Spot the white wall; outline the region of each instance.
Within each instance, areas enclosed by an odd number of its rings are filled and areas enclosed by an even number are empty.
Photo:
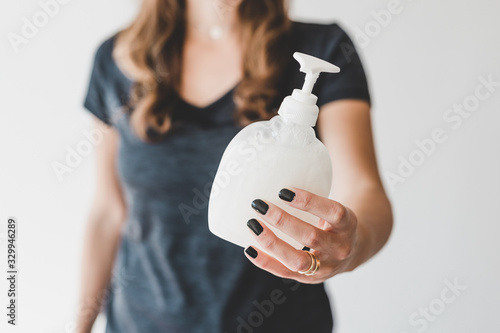
[[[400,0],[399,7],[388,1],[374,0],[353,1],[295,0],[291,14],[302,19],[327,21],[338,20],[353,38],[367,27],[371,36],[356,38],[368,73],[374,101],[373,118],[380,169],[384,176],[395,211],[395,230],[387,247],[374,259],[354,272],[335,277],[328,284],[337,314],[338,332],[430,332],[492,332],[497,326],[496,313],[500,307],[500,241],[500,226],[497,205],[500,200],[500,155],[500,131],[496,130],[499,122],[500,86],[474,106],[476,90],[482,78],[500,82],[500,44],[498,39],[500,3],[492,1],[422,1]],[[6,326],[2,309],[0,327],[2,332],[34,332],[55,333],[70,332],[77,304],[78,271],[83,228],[93,189],[93,154],[91,153],[60,182],[52,169],[52,162],[64,162],[68,146],[74,149],[85,141],[84,130],[90,128],[90,118],[81,106],[94,50],[101,40],[126,24],[133,15],[138,0],[68,1],[16,54],[6,37],[9,32],[21,33],[23,16],[29,18],[41,10],[37,0],[5,0],[0,5],[0,93],[2,104],[0,115],[0,208],[0,235],[5,232],[6,217],[15,216],[20,224],[19,326],[15,329]],[[438,129],[446,139],[422,160],[415,141],[429,138]],[[453,105],[465,103],[474,109],[460,124],[443,119]],[[422,163],[392,184],[387,178],[389,173],[398,174],[400,157]],[[397,11],[381,27],[372,13],[389,7]],[[5,239],[1,239],[1,269],[5,272]],[[0,284],[1,305],[5,303],[6,282],[2,277]],[[447,288],[456,281],[467,289],[450,293]],[[429,307],[427,319],[421,314]]]
[[[373,29],[369,42],[358,36],[359,48],[368,71],[374,100],[373,118],[381,173],[397,173],[399,157],[418,159],[417,147],[414,141],[429,138],[435,129],[440,128],[446,138],[412,173],[393,186],[386,182],[395,211],[395,229],[388,245],[375,259],[356,271],[333,279],[329,284],[337,311],[338,332],[489,332],[498,331],[497,313],[500,308],[500,246],[497,240],[500,230],[498,203],[500,199],[500,132],[497,127],[500,122],[500,44],[498,39],[500,3],[491,1],[417,1],[401,0],[398,13],[392,16],[391,21],[378,31],[372,11],[378,12],[388,8],[389,1],[332,1],[311,0],[296,2],[295,12],[300,17],[328,19],[337,18],[356,38],[360,30]],[[460,124],[442,119],[455,104],[473,103],[479,77],[490,77],[497,83],[494,93],[479,104],[474,112]],[[453,300],[447,289],[446,281],[454,283],[455,279],[466,288]],[[430,308],[427,320],[423,313]],[[440,300],[442,294],[449,304]]]

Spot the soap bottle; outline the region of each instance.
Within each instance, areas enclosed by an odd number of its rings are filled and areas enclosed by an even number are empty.
[[[295,216],[316,226],[319,219],[309,213],[292,208],[284,203],[277,197],[280,189],[294,187],[306,190],[321,196],[328,196],[331,188],[332,168],[329,154],[325,146],[317,139],[313,128],[317,121],[319,110],[316,104],[318,98],[312,94],[313,87],[321,72],[336,73],[340,71],[338,67],[320,59],[302,53],[296,52],[293,57],[301,64],[300,71],[306,74],[302,90],[295,89],[292,94],[284,99],[276,116],[269,120],[254,123],[241,130],[230,142],[224,153],[212,186],[209,200],[208,219],[210,231],[218,237],[243,247],[247,247],[255,242],[246,225],[247,221],[252,218],[262,220],[251,207],[252,200],[259,199],[269,201]],[[304,246],[272,226],[267,225],[277,236],[298,249]]]

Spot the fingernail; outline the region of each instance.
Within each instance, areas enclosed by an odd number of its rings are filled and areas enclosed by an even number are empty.
[[[303,247],[302,251],[310,251],[310,248],[305,246],[306,247]]]
[[[259,199],[257,199],[252,202],[252,208],[261,214],[264,215],[266,214],[269,208],[268,204],[267,204],[263,201]]]
[[[251,219],[247,222],[247,226],[258,236],[263,232],[263,228],[259,222],[255,219]]]
[[[248,247],[245,251],[250,257],[254,259],[257,258],[258,254],[256,250],[252,247]]]
[[[279,198],[283,200],[288,202],[292,202],[296,194],[294,192],[287,189],[282,189],[279,193]]]

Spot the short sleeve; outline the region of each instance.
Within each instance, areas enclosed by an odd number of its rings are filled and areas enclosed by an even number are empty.
[[[359,56],[353,43],[345,31],[336,24],[332,24],[325,26],[326,31],[323,37],[322,50],[322,58],[336,65],[341,69],[340,73],[332,74],[322,74],[318,81],[315,93],[318,97],[318,107],[333,101],[343,99],[357,99],[371,102],[366,76]]]
[[[105,94],[106,96],[106,89],[109,89],[108,81],[110,76],[106,74],[109,67],[108,58],[111,58],[112,46],[107,40],[98,49],[94,56],[94,60],[86,95],[84,102],[84,107],[102,121],[108,125],[112,125],[110,114],[109,106],[106,101]]]

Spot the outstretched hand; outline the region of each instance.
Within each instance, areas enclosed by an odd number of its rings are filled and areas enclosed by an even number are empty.
[[[313,284],[322,282],[339,273],[352,270],[357,251],[358,240],[357,233],[358,225],[356,215],[350,209],[335,201],[311,193],[303,190],[293,188],[280,190],[279,197],[291,207],[313,214],[319,218],[319,226],[314,226],[286,212],[277,206],[259,199],[252,202],[252,206],[259,214],[262,220],[286,234],[308,248],[312,256],[303,250],[296,249],[276,236],[265,224],[255,219],[248,221],[247,225],[251,231],[258,245],[245,249],[246,256],[257,266],[277,276],[296,280],[303,283]],[[319,268],[314,272],[315,257],[318,261]],[[303,274],[309,272],[314,274],[310,275]]]

